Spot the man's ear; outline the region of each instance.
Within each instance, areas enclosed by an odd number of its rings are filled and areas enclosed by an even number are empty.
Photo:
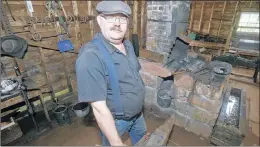
[[[98,25],[100,26],[101,22],[101,18],[102,20],[101,16],[97,15],[99,16],[96,17]]]

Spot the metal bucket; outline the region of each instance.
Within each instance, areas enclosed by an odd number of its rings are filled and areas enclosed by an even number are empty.
[[[71,121],[68,111],[68,107],[64,105],[59,105],[57,106],[52,110],[56,119],[56,120],[59,125],[68,124],[66,123],[71,123]]]
[[[72,108],[72,109],[78,117],[84,117],[89,114],[90,108],[88,103],[86,102],[78,102],[80,103],[76,103]]]

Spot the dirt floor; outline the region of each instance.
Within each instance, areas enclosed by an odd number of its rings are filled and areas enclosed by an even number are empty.
[[[63,126],[56,127],[51,131],[26,145],[33,146],[93,146],[101,143],[101,141],[98,132],[97,126],[93,123],[87,123],[80,119],[75,117],[72,124],[68,124]],[[169,146],[211,146],[210,141],[195,134],[190,132],[185,131],[184,129],[177,126],[175,126],[170,136],[170,138],[167,144]],[[146,118],[146,121],[148,132],[153,132],[153,130],[164,122],[164,120],[159,120],[152,117]],[[259,145],[258,137],[251,132],[250,131],[243,144],[250,146],[255,145]],[[126,145],[132,145],[129,137],[127,134],[123,136],[123,140]]]

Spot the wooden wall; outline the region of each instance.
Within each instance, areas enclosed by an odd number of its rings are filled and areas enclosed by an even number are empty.
[[[58,37],[48,38],[38,42],[31,39],[31,33],[27,32],[15,34],[18,36],[25,38],[29,43],[28,51],[23,59],[18,61],[21,71],[24,72],[35,81],[45,95],[53,95],[58,92],[63,90],[67,90],[71,92],[77,92],[76,88],[75,71],[74,67],[76,58],[81,45],[91,40],[94,34],[100,30],[95,20],[96,13],[95,6],[100,1],[62,1],[65,11],[68,16],[78,16],[82,17],[93,16],[93,19],[84,23],[77,21],[69,23],[68,29],[71,36],[70,40],[72,41],[75,49],[73,52],[64,53],[60,53],[57,48]],[[46,1],[32,1],[34,12],[31,14],[27,12],[27,8],[24,1],[8,1],[8,6],[5,0],[3,1],[5,13],[6,12],[12,27],[12,32],[20,32],[25,31],[24,26],[29,25],[25,17],[32,16],[42,18],[48,15],[48,11],[45,6]],[[139,45],[141,46],[145,43],[142,43],[145,37],[145,18],[146,14],[145,5],[145,1],[126,1],[132,9],[132,16],[130,19],[129,31],[127,36],[131,41],[131,33],[137,33],[139,37]],[[47,24],[39,23],[33,24],[34,28],[33,31],[36,31],[42,35],[42,37],[47,36],[55,35],[59,32],[56,22]],[[4,65],[7,73],[7,77],[15,77],[15,73],[13,67],[15,62],[13,58],[9,57],[1,57],[1,61]],[[59,10],[60,14],[64,16],[63,10]],[[29,93],[30,97],[34,96],[31,91]],[[1,37],[6,34],[1,33]],[[2,78],[6,78],[2,74]],[[53,90],[53,94],[49,92]],[[0,31],[4,33],[4,30]]]
[[[251,11],[256,12],[254,11],[259,12],[259,1],[193,1],[190,16],[189,30],[199,32],[205,34],[211,34],[216,36],[220,36],[226,39],[230,37],[230,33],[233,29],[232,28],[233,24],[235,24],[236,19],[240,19],[239,18],[237,14],[240,12],[249,12]]]

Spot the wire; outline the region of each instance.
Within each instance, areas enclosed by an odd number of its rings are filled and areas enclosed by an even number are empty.
[[[11,12],[10,6],[9,5],[7,1],[8,0],[5,0],[5,1],[7,5],[8,10],[13,20],[13,21],[17,21],[16,20],[13,16]]]

